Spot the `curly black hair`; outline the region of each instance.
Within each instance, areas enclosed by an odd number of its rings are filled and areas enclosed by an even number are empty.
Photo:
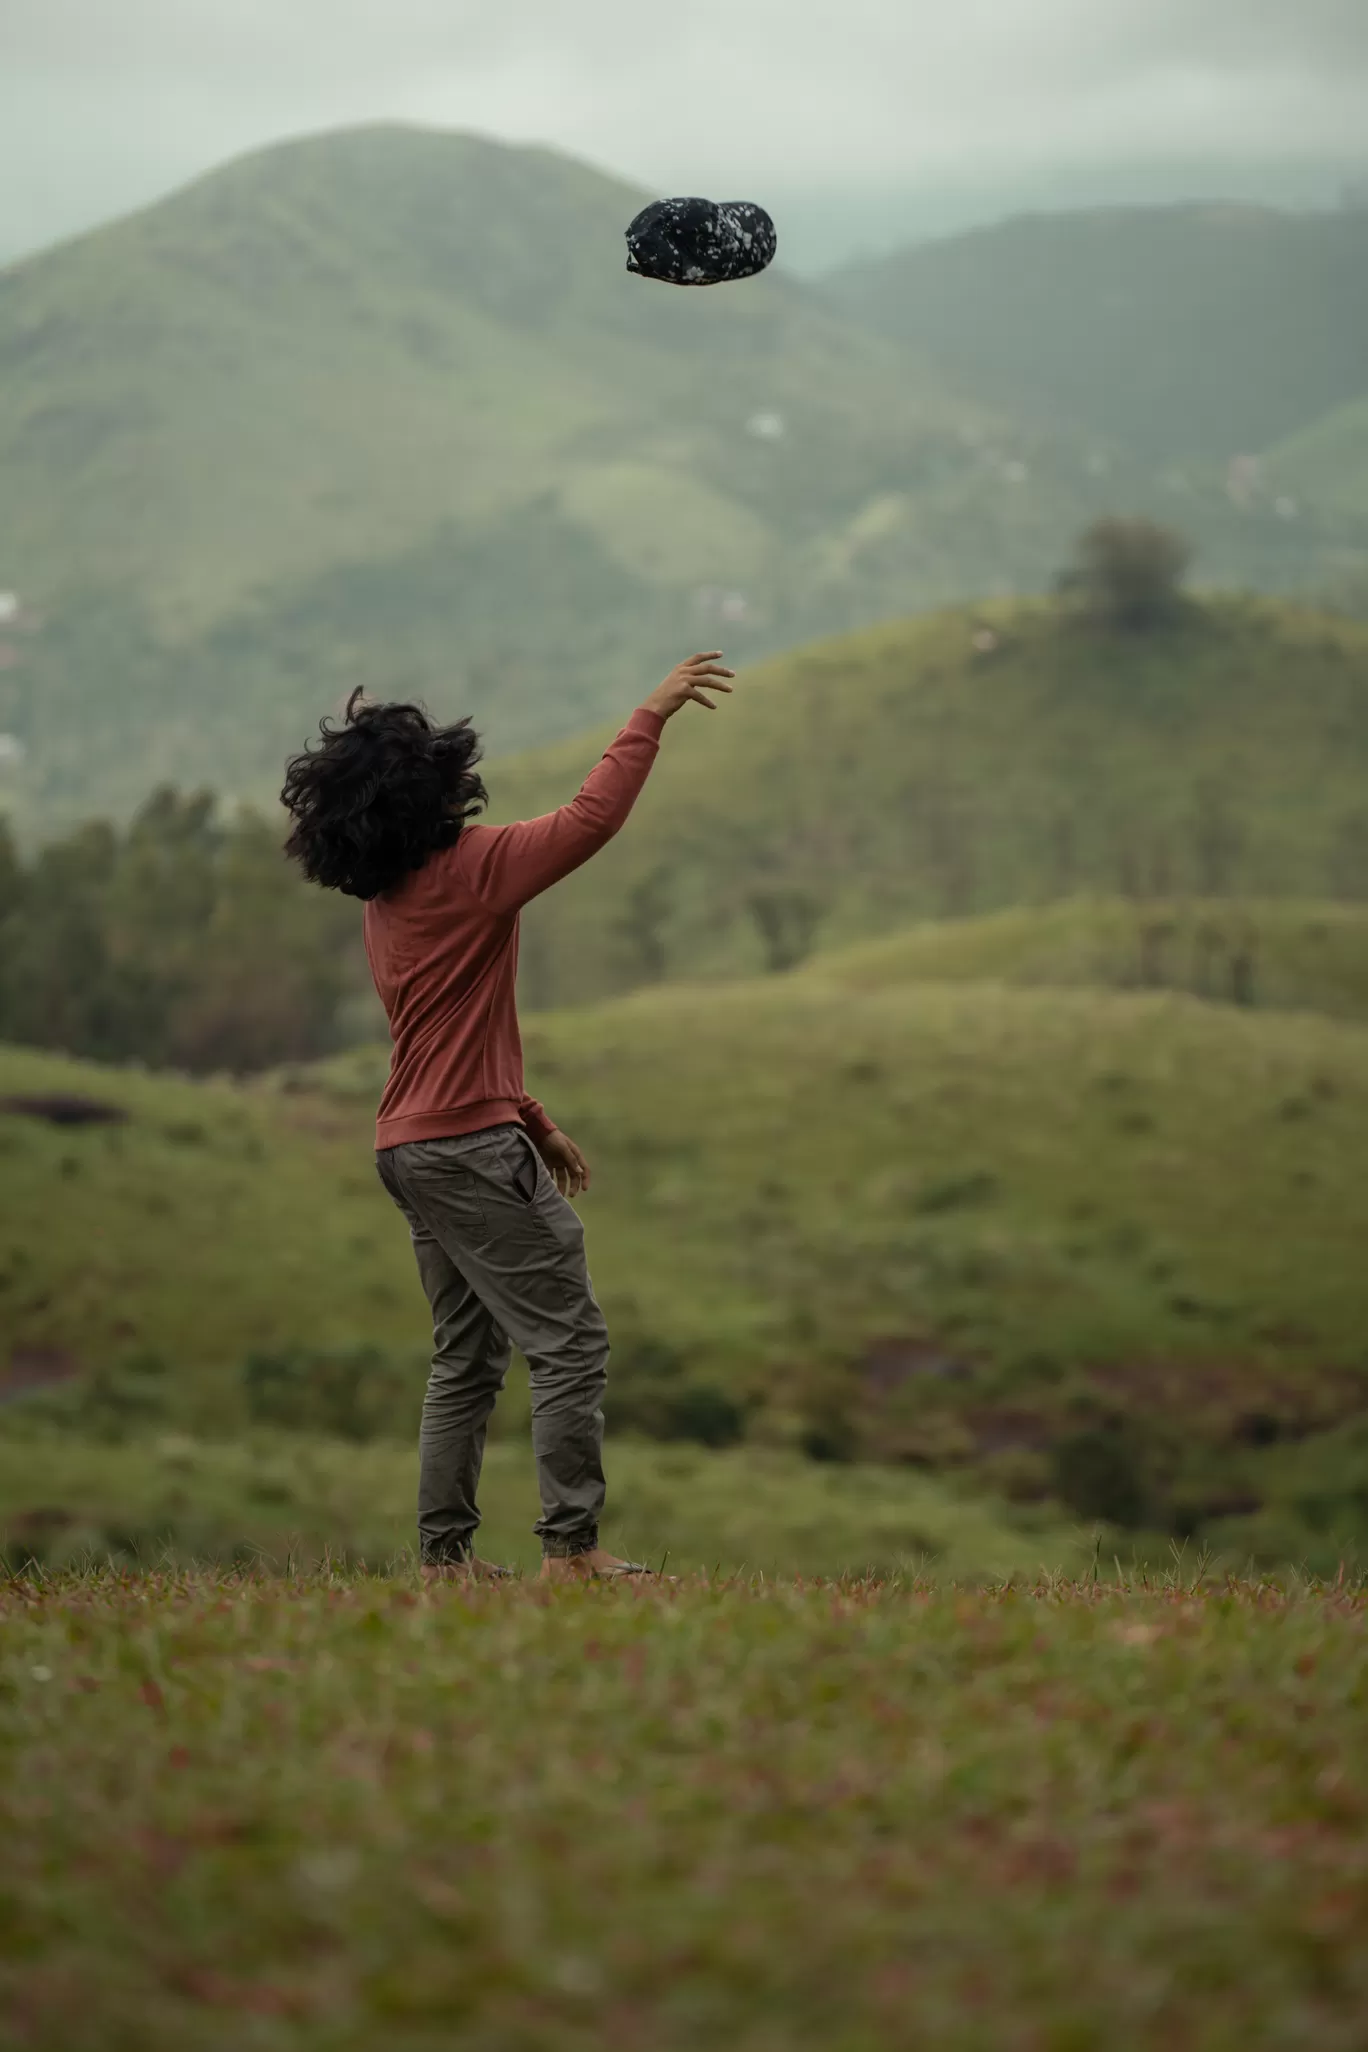
[[[314,882],[369,901],[424,864],[433,851],[454,844],[467,820],[484,806],[488,794],[474,767],[481,755],[479,740],[467,719],[445,727],[437,725],[421,707],[410,703],[364,704],[362,689],[352,692],[340,727],[325,719],[320,724],[321,746],[307,748],[288,762],[281,799],[295,822],[284,849]]]

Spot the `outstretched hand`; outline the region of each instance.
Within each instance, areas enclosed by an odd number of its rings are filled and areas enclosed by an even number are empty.
[[[573,1198],[589,1187],[590,1169],[578,1146],[560,1129],[553,1129],[534,1143],[551,1173],[558,1189],[564,1197]]]
[[[679,664],[643,704],[666,721],[686,703],[692,701],[709,710],[715,709],[714,699],[706,695],[708,691],[730,694],[735,672],[721,664],[721,651],[695,654]]]

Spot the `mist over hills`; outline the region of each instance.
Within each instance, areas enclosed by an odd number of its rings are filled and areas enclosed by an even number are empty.
[[[10,735],[0,797],[31,831],[90,810],[128,811],[158,779],[267,796],[284,755],[357,683],[474,714],[498,752],[569,735],[618,710],[686,647],[723,642],[738,661],[967,595],[1040,589],[1087,518],[1117,506],[1175,517],[1195,536],[1209,580],[1314,588],[1350,567],[1361,522],[1336,485],[1332,511],[1285,521],[1264,498],[1235,505],[1219,462],[1196,461],[1177,495],[1155,461],[1080,405],[1078,420],[1051,418],[1034,390],[1008,390],[964,350],[892,333],[867,290],[817,289],[776,272],[735,291],[687,294],[646,287],[623,270],[622,227],[646,195],[556,152],[402,128],[370,128],[277,147],[231,165],[147,212],[0,273],[0,590],[18,594],[18,619],[0,624],[0,730]],[[1316,402],[1345,383],[1333,350],[1305,390]],[[1268,437],[1309,425],[1284,406]]]
[[[1368,391],[1368,207],[1298,214],[1251,206],[1194,204],[1024,216],[843,269],[826,282],[834,305],[955,371],[1003,408],[1082,425],[1164,463],[1229,459],[1261,452]]]

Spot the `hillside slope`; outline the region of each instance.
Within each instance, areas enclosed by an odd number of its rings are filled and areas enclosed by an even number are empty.
[[[1278,443],[1267,454],[1268,471],[1281,487],[1301,494],[1310,502],[1368,524],[1368,395],[1338,408]]]
[[[1081,422],[1166,464],[1259,452],[1368,390],[1368,209],[1302,216],[1233,205],[1186,205],[1019,218],[850,267],[827,281],[834,305],[974,380],[1001,405]]]
[[[1075,899],[959,920],[928,922],[894,935],[816,957],[800,974],[862,991],[926,983],[1001,983],[1039,987],[1176,990],[1217,1002],[1258,1009],[1304,1010],[1368,1025],[1368,906],[1299,901]]]
[[[1363,898],[1368,885],[1368,636],[1356,625],[1269,604],[1227,602],[1194,608],[1182,626],[1157,636],[1118,639],[1081,626],[1046,605],[949,613],[813,647],[743,674],[733,700],[711,717],[687,711],[669,730],[652,780],[619,841],[525,917],[524,1003],[570,1004],[655,977],[746,973],[928,917],[952,917],[1090,892],[1144,899],[1250,896]],[[581,742],[490,767],[496,817],[532,816],[569,797],[595,749]]]
[[[1368,1034],[1307,1016],[1240,1014],[1178,997],[923,986],[864,992],[801,976],[707,990],[664,990],[536,1023],[528,1034],[529,1082],[591,1155],[596,1184],[584,1207],[596,1280],[614,1331],[613,1423],[719,1441],[731,1436],[968,1469],[980,1482],[1035,1497],[1060,1489],[1079,1509],[1191,1529],[1261,1499],[1263,1465],[1283,1447],[1357,1418],[1365,1407]],[[411,1417],[426,1324],[405,1231],[369,1168],[370,1119],[384,1061],[374,1053],[340,1059],[274,1093],[177,1084],[7,1052],[0,1063],[0,1096],[79,1090],[127,1109],[126,1124],[60,1130],[30,1116],[0,1115],[4,1333],[20,1374],[130,1364],[93,1416],[117,1421],[129,1375],[163,1421],[218,1436],[245,1423],[245,1358],[319,1352],[345,1364],[364,1341],[405,1367],[388,1415]],[[1113,1444],[1128,1482],[1112,1508],[1098,1500]],[[1103,1480],[1086,1464],[1101,1431]]]
[[[275,148],[236,163],[145,213],[0,273],[0,590],[19,594],[20,619],[0,632],[0,800],[44,830],[62,816],[134,805],[159,778],[265,797],[277,786],[280,760],[356,684],[474,714],[501,751],[589,725],[687,647],[722,636],[744,658],[975,592],[1039,590],[1086,519],[1117,506],[1176,514],[1199,540],[1205,577],[1278,586],[1324,577],[1329,539],[1305,524],[1231,507],[1213,476],[1174,502],[1145,461],[1111,448],[1104,469],[1073,425],[1032,426],[977,395],[960,362],[942,370],[778,270],[735,291],[674,293],[626,276],[621,231],[643,194],[555,152],[415,130],[375,127]]]

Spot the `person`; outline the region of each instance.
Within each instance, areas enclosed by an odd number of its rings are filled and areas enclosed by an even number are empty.
[[[508,1572],[476,1556],[477,1496],[487,1425],[515,1343],[529,1361],[543,1579],[566,1582],[649,1572],[601,1549],[603,1398],[609,1352],[607,1329],[587,1272],[582,1225],[570,1201],[590,1186],[590,1169],[581,1151],[525,1090],[515,996],[520,909],[586,862],[621,829],[651,770],[666,723],[689,703],[712,709],[733,678],[717,650],[685,659],[633,714],[571,802],[544,817],[498,827],[473,822],[488,797],[476,769],[481,747],[468,719],[441,727],[418,705],[349,699],[343,724],[320,723],[320,742],[288,762],[282,799],[294,822],[285,848],[313,882],[363,899],[366,955],[390,1024],[393,1057],[377,1115],[376,1160],[381,1181],[407,1221],[434,1324],[434,1350],[420,1424],[418,1526],[423,1579],[489,1579]]]

